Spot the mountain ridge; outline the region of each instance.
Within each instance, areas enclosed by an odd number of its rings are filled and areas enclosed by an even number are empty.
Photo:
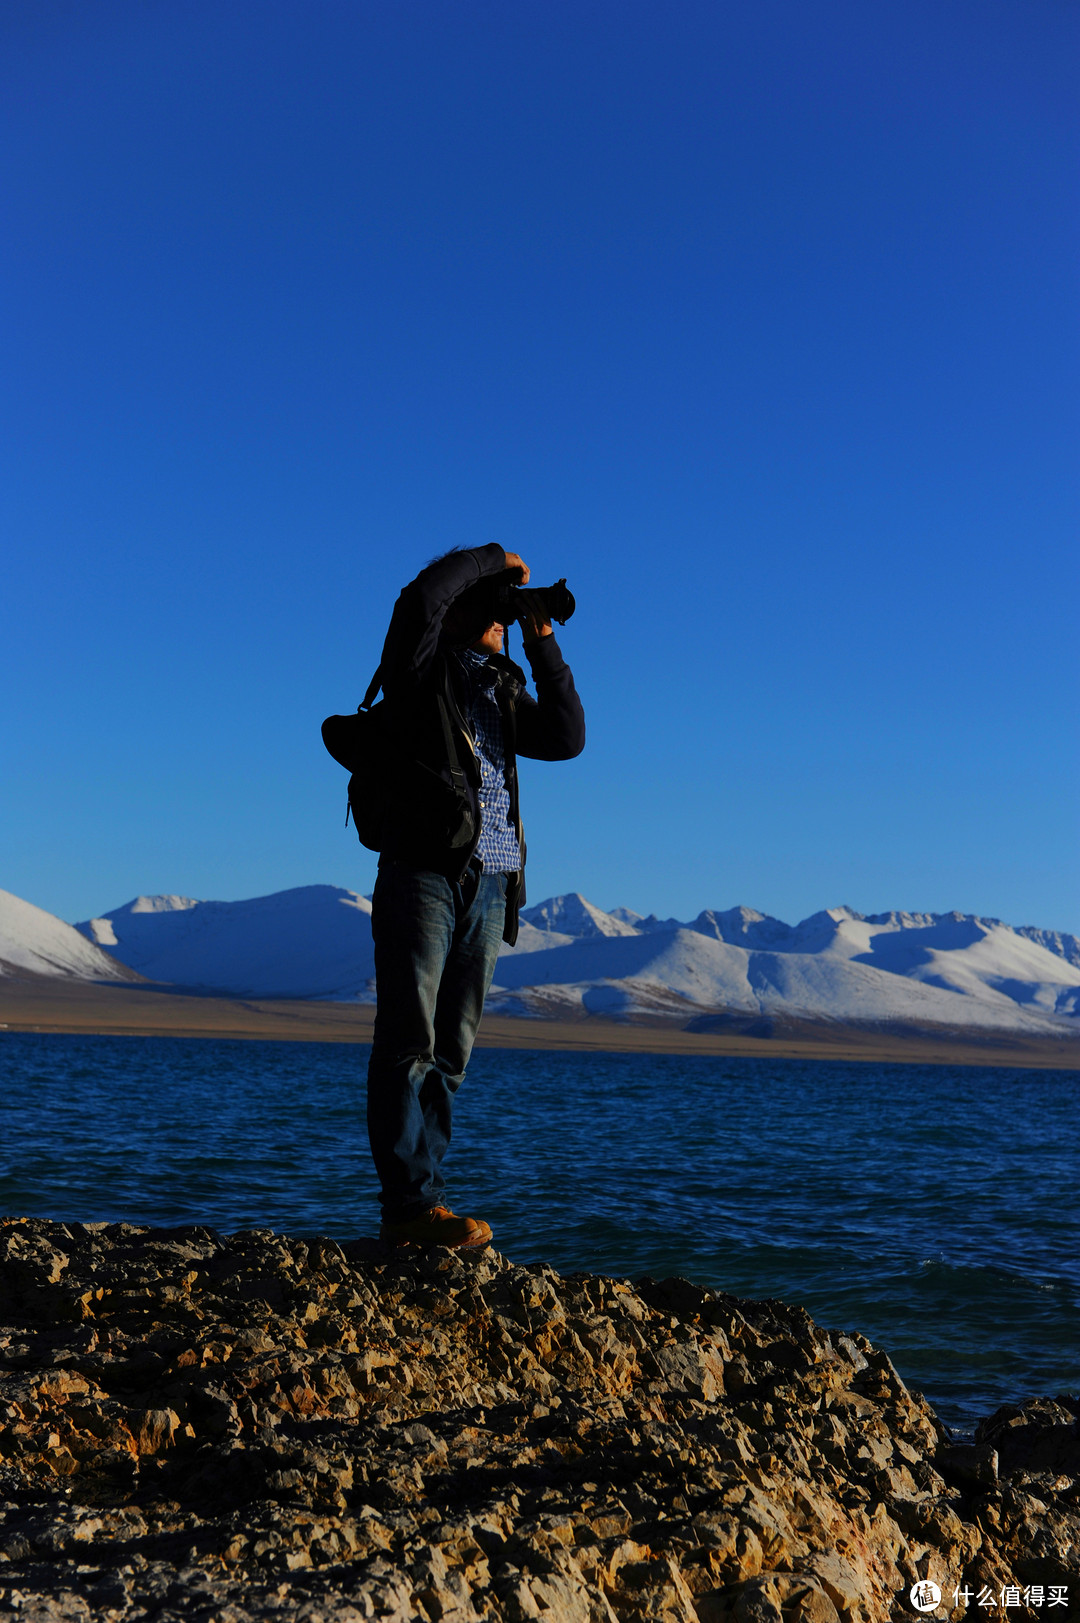
[[[824,909],[792,925],[751,908],[704,909],[688,922],[601,908],[572,891],[524,909],[518,943],[500,952],[489,1002],[491,1012],[536,1018],[589,1016],[686,1023],[712,1017],[826,1020],[1075,1035],[1080,1019],[1080,940],[1064,933],[958,913],[898,911],[864,915],[847,906]],[[235,996],[370,1002],[375,997],[369,899],[339,886],[311,885],[235,902],[203,901],[180,895],[143,895],[75,927],[52,921],[68,945],[68,957],[41,971],[93,978],[136,976],[181,990]],[[40,932],[51,916],[25,902],[21,916]]]
[[[898,928],[921,928],[939,925],[945,922],[970,922],[986,928],[1001,927],[1042,947],[1080,969],[1080,938],[1071,934],[1028,925],[1016,926],[995,917],[964,914],[956,910],[940,913],[911,912],[901,910],[865,915],[844,904],[834,908],[820,911],[792,926],[774,917],[741,905],[722,911],[705,909],[692,921],[680,921],[673,918],[662,920],[655,915],[645,917],[622,907],[611,910],[611,915],[627,923],[634,922],[636,930],[652,932],[678,928],[698,929],[701,933],[734,943],[736,938],[723,928],[727,921],[739,921],[726,927],[747,936],[754,934],[759,926],[774,941],[794,939],[815,921],[842,915],[853,921]]]

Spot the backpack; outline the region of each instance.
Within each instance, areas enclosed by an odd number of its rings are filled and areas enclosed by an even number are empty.
[[[330,755],[350,773],[345,823],[351,814],[361,843],[373,851],[380,850],[388,790],[393,769],[393,753],[390,736],[386,726],[385,701],[374,703],[381,681],[381,666],[377,670],[356,712],[348,715],[331,715],[322,722],[321,733],[323,742]]]
[[[328,716],[322,724],[322,739],[329,754],[350,772],[346,825],[351,814],[360,842],[375,853],[382,849],[386,820],[395,783],[425,797],[438,824],[441,839],[452,851],[473,843],[475,827],[465,775],[461,768],[445,700],[439,693],[437,702],[450,776],[449,784],[422,762],[408,759],[401,750],[400,726],[393,723],[385,700],[374,702],[382,682],[380,664],[355,714]]]

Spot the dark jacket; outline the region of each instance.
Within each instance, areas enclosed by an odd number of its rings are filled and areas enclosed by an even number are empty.
[[[427,568],[399,594],[383,649],[381,672],[388,716],[400,750],[382,844],[382,857],[442,873],[453,882],[461,881],[476,850],[480,832],[479,767],[465,715],[466,702],[460,667],[443,635],[443,621],[452,604],[480,579],[501,575],[506,567],[503,547],[490,545],[450,555]],[[553,635],[530,642],[526,648],[538,697],[526,692],[524,671],[505,656],[491,655],[488,662],[497,672],[496,697],[502,714],[506,777],[513,823],[521,842],[522,870],[509,877],[504,940],[516,941],[518,912],[524,901],[524,844],[518,801],[517,754],[544,760],[567,760],[581,753],[585,741],[584,715],[571,674]],[[455,783],[447,742],[447,726],[461,774]]]

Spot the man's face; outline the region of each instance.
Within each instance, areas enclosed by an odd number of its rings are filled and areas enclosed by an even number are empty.
[[[504,624],[494,621],[471,646],[475,651],[486,653],[502,653],[505,630]]]

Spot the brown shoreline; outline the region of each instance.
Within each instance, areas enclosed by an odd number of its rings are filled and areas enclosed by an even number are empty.
[[[533,1020],[490,1015],[483,1021],[477,1045],[490,1048],[841,1060],[877,1063],[933,1063],[1043,1069],[1080,1069],[1080,1040],[999,1037],[980,1040],[969,1032],[883,1031],[794,1021],[767,1037],[737,1031],[701,1032],[682,1030],[666,1022],[629,1024],[587,1015],[577,1020]],[[149,984],[117,985],[28,976],[24,978],[0,977],[0,1031],[68,1034],[197,1037],[369,1044],[375,1011],[371,1005],[284,1000],[199,997]]]

